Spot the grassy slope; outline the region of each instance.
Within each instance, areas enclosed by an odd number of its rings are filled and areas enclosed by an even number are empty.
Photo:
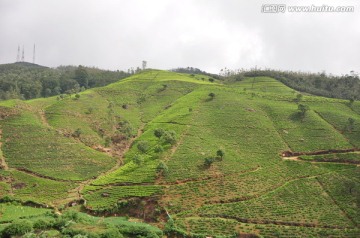
[[[340,100],[308,96],[304,97],[303,102],[311,107],[303,121],[297,118],[297,105],[294,101],[295,92],[273,79],[264,77],[252,78],[229,85],[213,83],[183,74],[152,70],[131,77],[114,84],[82,93],[79,100],[67,99],[59,102],[54,99],[38,99],[29,102],[26,116],[31,118],[31,125],[44,131],[41,136],[55,140],[71,140],[75,146],[69,150],[99,154],[86,146],[104,145],[105,137],[100,134],[99,130],[110,136],[118,121],[127,120],[133,127],[133,135],[140,129],[139,136],[124,157],[125,165],[92,181],[83,191],[89,209],[96,210],[112,209],[119,198],[152,196],[162,194],[159,203],[169,211],[179,229],[194,233],[205,233],[198,227],[210,227],[207,234],[227,234],[224,227],[230,227],[235,231],[261,234],[269,236],[286,231],[291,234],[315,235],[324,234],[338,234],[336,230],[323,230],[326,225],[353,228],[360,224],[357,219],[359,210],[354,204],[356,195],[340,190],[341,183],[349,179],[359,186],[359,168],[351,165],[314,164],[309,162],[281,160],[280,153],[286,150],[305,152],[333,149],[344,149],[357,147],[359,142],[359,123],[358,105],[356,101],[351,109]],[[68,162],[80,170],[77,178],[70,169],[67,179],[85,179],[107,169],[105,159],[103,164],[92,170],[83,166],[76,166],[76,159]],[[159,128],[176,131],[177,142],[174,146],[167,145],[153,135],[153,130]],[[16,152],[10,142],[3,138],[3,148],[10,168],[27,161],[21,156],[10,162]],[[131,159],[141,153],[136,146],[139,140],[147,140],[151,149],[143,155],[144,162],[137,166]],[[215,161],[210,168],[203,167],[204,157],[215,156],[217,149],[223,149],[227,156],[221,161]],[[265,220],[275,224],[279,223],[318,226],[319,228],[304,228],[300,231],[298,226],[253,225]],[[349,116],[355,119],[355,127],[351,133],[342,133],[341,128]],[[161,160],[170,168],[165,176],[156,177],[156,167]],[[64,137],[55,132],[71,133],[79,128],[83,131],[78,141]],[[5,119],[10,123],[2,123],[3,130],[10,126],[9,131],[24,122],[19,118]],[[57,176],[55,172],[43,166],[44,170],[37,168],[34,162],[27,167],[45,175]],[[14,140],[27,141],[35,131],[31,131],[23,137],[15,137]],[[155,153],[154,147],[161,144],[165,152]],[[43,110],[47,122],[41,121],[38,110]],[[337,183],[331,184],[325,181],[330,176]],[[40,153],[35,153],[35,161],[43,158]],[[347,234],[351,238],[356,230],[350,229]],[[212,91],[216,97],[211,100],[208,95]],[[3,133],[5,138],[12,138],[10,134]],[[4,102],[10,107],[17,103]],[[247,225],[240,221],[251,220]],[[32,147],[42,147],[39,142]]]

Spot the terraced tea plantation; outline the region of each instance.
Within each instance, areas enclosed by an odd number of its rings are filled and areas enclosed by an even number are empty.
[[[48,98],[25,101],[14,100],[0,102],[0,122],[1,138],[0,169],[0,231],[20,219],[34,220],[38,216],[56,220],[55,213],[69,218],[69,211],[79,211],[108,218],[97,218],[78,213],[75,223],[62,230],[52,226],[43,229],[33,225],[31,232],[38,234],[43,230],[57,232],[58,237],[79,234],[102,238],[108,229],[119,237],[135,237],[134,234],[144,237],[235,237],[360,237],[360,101],[349,104],[347,100],[331,99],[308,95],[303,96],[272,78],[263,77],[247,78],[241,81],[226,83],[201,75],[192,75],[156,70],[145,70],[128,78],[102,88],[96,88],[62,98]],[[145,229],[147,233],[126,233],[130,230]],[[153,226],[135,222],[148,222]],[[90,229],[95,233],[87,234]]]

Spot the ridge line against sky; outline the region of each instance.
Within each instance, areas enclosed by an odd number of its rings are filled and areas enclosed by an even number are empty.
[[[314,0],[295,1],[291,0],[279,2],[267,0],[257,1],[225,0],[221,1],[209,0],[156,0],[152,1],[140,0],[129,1],[113,0],[58,0],[0,0],[0,30],[1,34],[0,53],[0,64],[16,62],[18,44],[25,47],[25,61],[32,62],[33,43],[36,43],[36,64],[54,67],[61,65],[83,65],[115,70],[125,70],[131,67],[141,67],[141,60],[148,60],[148,67],[163,69],[192,66],[214,73],[225,67],[233,69],[259,67],[286,70],[318,72],[324,71],[335,74],[345,74],[351,71],[360,72],[360,2],[355,0],[335,1]],[[299,6],[323,5],[334,6],[354,6],[354,12],[331,13],[327,12],[261,13],[262,5],[275,3]]]

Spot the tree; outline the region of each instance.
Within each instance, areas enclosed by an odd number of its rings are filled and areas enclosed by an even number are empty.
[[[75,75],[74,79],[77,81],[81,88],[81,86],[84,86],[86,89],[88,86],[88,81],[89,83],[88,74],[86,68],[80,65],[79,65],[77,69],[75,71]]]
[[[219,156],[222,160],[225,155],[225,152],[223,150],[219,149],[220,150],[217,150],[216,154],[218,158]]]
[[[160,175],[166,175],[168,172],[168,167],[162,160],[158,165],[156,169],[157,173]]]
[[[210,97],[210,100],[213,100],[215,97],[215,93],[211,92],[211,94],[210,92],[208,96]]]
[[[215,162],[215,158],[213,157],[206,157],[204,160],[204,164],[206,167],[210,167],[213,162]]]
[[[142,152],[142,153],[146,153],[149,149],[149,145],[148,141],[139,141],[137,145],[138,150]]]
[[[310,109],[309,106],[303,104],[299,104],[298,107],[298,111],[299,109],[300,116],[302,120],[305,118],[306,114],[306,112]]]
[[[302,94],[297,94],[295,99],[293,100],[298,103],[302,100],[303,96]]]
[[[157,138],[161,138],[161,137],[165,132],[166,131],[162,128],[158,128],[154,130],[154,134]]]

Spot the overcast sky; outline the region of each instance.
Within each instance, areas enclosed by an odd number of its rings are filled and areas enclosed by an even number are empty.
[[[36,43],[36,63],[47,66],[54,67],[61,65],[79,65],[94,66],[105,69],[120,69],[125,70],[130,67],[140,66],[142,60],[148,61],[148,67],[163,69],[192,66],[215,73],[225,67],[233,69],[241,68],[264,67],[287,70],[313,71],[318,72],[324,70],[329,73],[344,74],[351,70],[360,71],[360,1],[353,0],[333,1],[314,0],[310,1],[268,0],[256,1],[226,0],[75,0],[0,0],[0,63],[16,62],[17,49],[18,45],[25,47],[25,61],[32,62],[32,47]],[[351,13],[273,13],[261,13],[261,5],[269,3],[283,3],[300,6],[308,5],[355,6],[355,11]]]

